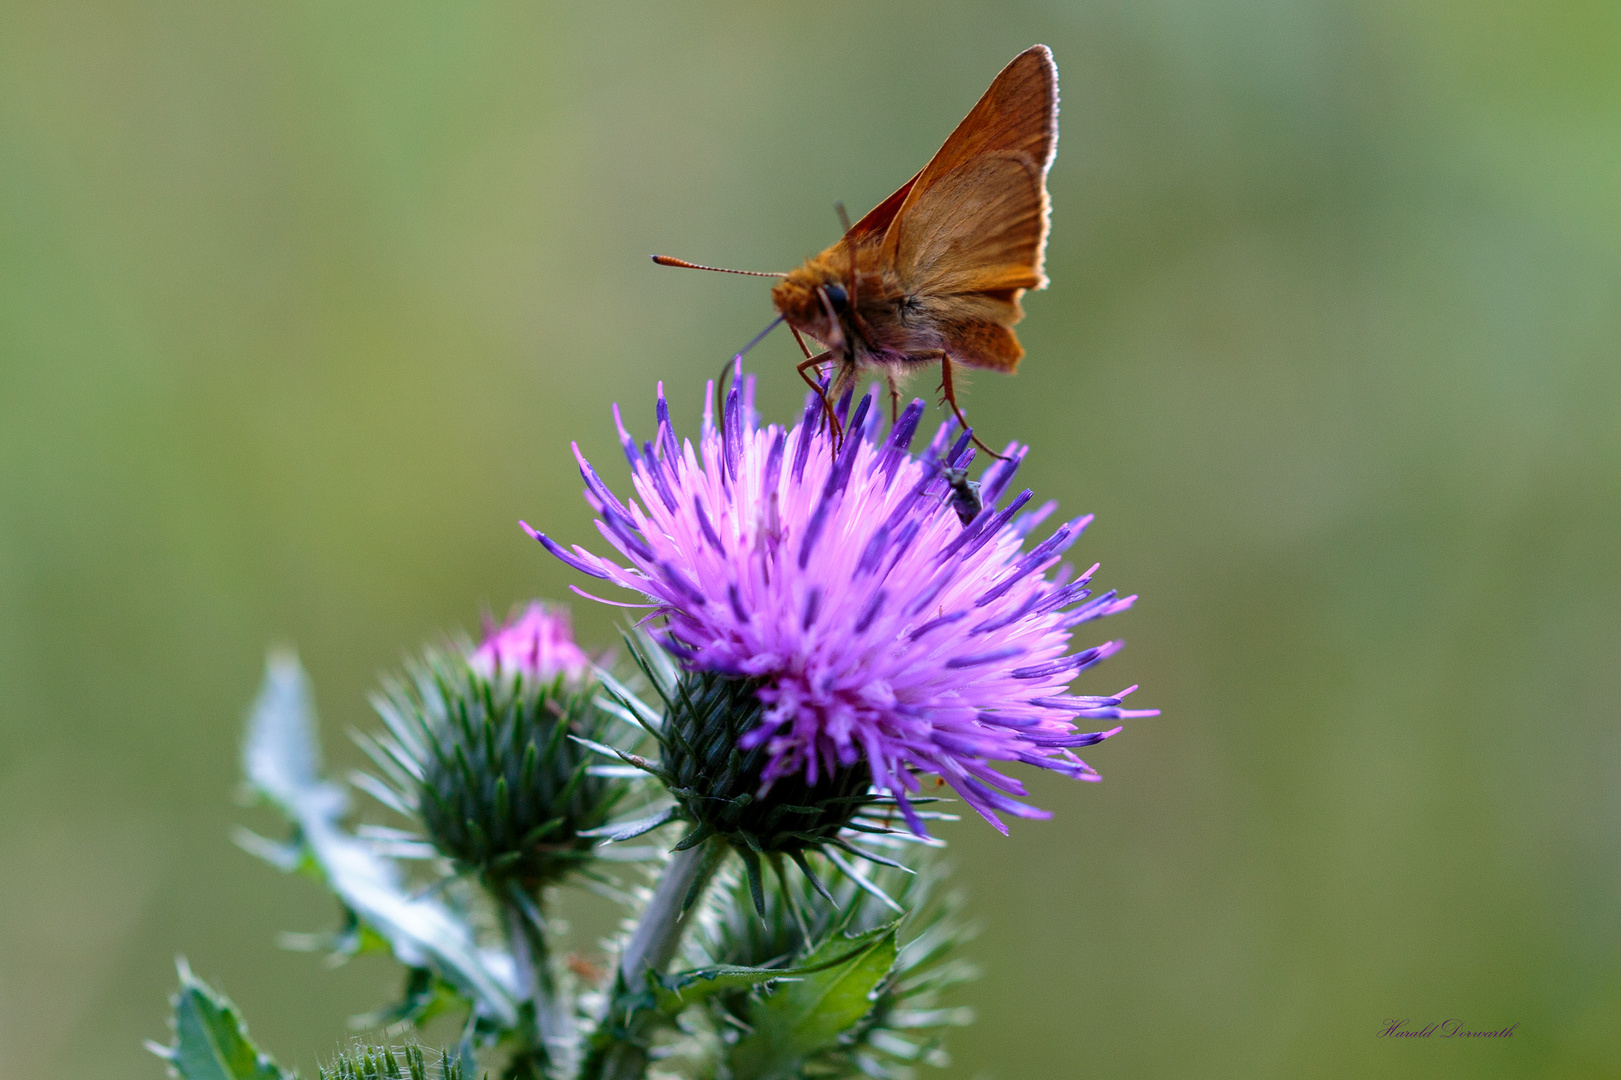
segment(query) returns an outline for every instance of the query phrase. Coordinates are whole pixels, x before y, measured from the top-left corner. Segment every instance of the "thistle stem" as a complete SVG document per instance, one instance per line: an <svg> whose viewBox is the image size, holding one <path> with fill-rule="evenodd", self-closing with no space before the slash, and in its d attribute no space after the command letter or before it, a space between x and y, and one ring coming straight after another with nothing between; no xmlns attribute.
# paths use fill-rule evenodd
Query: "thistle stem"
<svg viewBox="0 0 1621 1080"><path fill-rule="evenodd" d="M671 859L621 957L620 975L627 985L641 985L645 971L662 969L673 957L688 920L684 918L683 904L690 891L714 871L714 860L706 843L676 854Z"/></svg>
<svg viewBox="0 0 1621 1080"><path fill-rule="evenodd" d="M507 936L521 993L533 1005L535 1026L533 1043L538 1065L545 1072L567 1074L573 1037L565 1004L559 999L549 966L549 952L543 928L519 900L508 897L502 901Z"/></svg>
<svg viewBox="0 0 1621 1080"><path fill-rule="evenodd" d="M684 906L687 896L702 891L722 859L721 840L713 839L672 856L621 955L608 1015L602 1020L602 1029L610 1031L628 1002L644 985L648 971L661 971L673 958L691 918ZM646 1044L652 1018L646 1011L629 1018L627 1033L604 1052L600 1060L587 1066L584 1074L597 1080L641 1080L647 1068L648 1054Z"/></svg>

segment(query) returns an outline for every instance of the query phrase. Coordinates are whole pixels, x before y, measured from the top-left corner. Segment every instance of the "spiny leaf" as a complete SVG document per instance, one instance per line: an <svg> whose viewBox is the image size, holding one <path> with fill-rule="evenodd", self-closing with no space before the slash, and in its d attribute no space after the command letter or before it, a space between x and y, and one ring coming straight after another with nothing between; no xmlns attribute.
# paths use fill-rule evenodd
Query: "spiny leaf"
<svg viewBox="0 0 1621 1080"><path fill-rule="evenodd" d="M348 806L344 791L320 777L314 715L308 681L296 658L287 653L270 657L264 684L249 720L243 760L248 779L297 826L300 841L335 895L367 926L387 940L397 958L409 967L430 967L481 1002L484 1008L508 1024L517 1023L517 1005L513 991L485 962L475 944L472 928L440 901L407 894L395 863L378 856L369 845L346 832L339 823Z"/></svg>
<svg viewBox="0 0 1621 1080"><path fill-rule="evenodd" d="M755 1030L734 1047L730 1057L734 1076L740 1080L792 1076L807 1056L834 1045L842 1034L860 1022L873 1006L874 994L893 967L897 956L896 925L892 923L849 939L837 933L821 944L798 968L809 973L797 981L782 984L750 1009Z"/></svg>
<svg viewBox="0 0 1621 1080"><path fill-rule="evenodd" d="M182 1080L293 1080L297 1076L283 1070L249 1040L246 1025L233 1005L222 995L194 976L183 959L177 963L181 986L173 1001L175 1042L168 1047L148 1042L148 1048L169 1062L171 1073Z"/></svg>
<svg viewBox="0 0 1621 1080"><path fill-rule="evenodd" d="M650 975L655 1002L660 1011L672 1016L688 1006L701 1002L713 994L748 989L771 981L798 977L798 971L778 968L761 968L730 966L717 966L662 976Z"/></svg>
<svg viewBox="0 0 1621 1080"><path fill-rule="evenodd" d="M640 836L674 820L678 817L678 807L670 805L644 817L611 823L595 829L581 831L579 835L595 837L600 836L611 842L617 842Z"/></svg>
<svg viewBox="0 0 1621 1080"><path fill-rule="evenodd" d="M836 972L870 953L887 933L891 941L891 964L893 960L893 941L895 925L891 924L855 937L835 935L798 965L791 967L755 967L732 965L719 965L665 975L649 974L649 984L659 1009L671 1015L714 994L746 989L772 982L792 982Z"/></svg>

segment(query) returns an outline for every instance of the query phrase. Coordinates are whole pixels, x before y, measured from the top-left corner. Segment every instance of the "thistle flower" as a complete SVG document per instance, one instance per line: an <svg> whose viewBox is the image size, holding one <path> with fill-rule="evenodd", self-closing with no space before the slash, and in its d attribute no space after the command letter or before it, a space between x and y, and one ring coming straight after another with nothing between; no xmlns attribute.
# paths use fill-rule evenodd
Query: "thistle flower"
<svg viewBox="0 0 1621 1080"><path fill-rule="evenodd" d="M397 811L420 820L428 839L463 872L478 873L492 883L513 883L526 893L588 866L596 843L589 831L604 824L629 788L596 766L593 753L573 738L604 739L611 718L596 709L588 661L572 640L566 615L535 603L506 625L491 631L479 645L429 651L409 667L407 679L389 681L372 700L388 731L360 743L381 770L381 778L361 775L356 781Z"/></svg>
<svg viewBox="0 0 1621 1080"><path fill-rule="evenodd" d="M537 684L550 684L560 675L568 685L578 685L590 672L591 660L574 642L567 609L554 609L538 601L529 604L521 614L490 632L468 657L468 666L487 681L500 675L522 678Z"/></svg>
<svg viewBox="0 0 1621 1080"><path fill-rule="evenodd" d="M910 798L921 790L920 774L935 773L985 819L1005 833L1000 816L1050 817L1021 801L1026 789L990 763L1021 761L1080 780L1099 778L1074 752L1122 730L1079 731L1076 720L1115 720L1156 714L1122 708L1126 693L1087 697L1067 691L1074 677L1120 649L1116 640L1069 654L1073 627L1129 608L1136 597L1088 594L1095 566L1076 577L1059 559L1091 520L1090 514L1067 522L1026 551L1025 540L1056 507L1051 501L1031 511L1029 489L998 506L1028 448L1014 445L980 477L983 510L964 526L952 504L946 470L968 467L970 435L944 423L921 455L910 451L925 405L914 399L886 436L881 436L876 386L849 414L850 393L836 407L847 435L838 448L820 422L820 402L808 396L803 418L790 429L756 422L752 376L730 391L720 428L707 408L698 447L677 439L660 383L655 441L638 447L613 411L638 498L622 502L574 447L599 530L628 566L522 527L570 567L647 596L650 619L663 619L659 641L686 669L749 682L761 706L759 723L738 739L741 750L766 749L761 791L787 776L801 776L808 787L864 761L874 785L892 794L914 832L925 834Z"/></svg>

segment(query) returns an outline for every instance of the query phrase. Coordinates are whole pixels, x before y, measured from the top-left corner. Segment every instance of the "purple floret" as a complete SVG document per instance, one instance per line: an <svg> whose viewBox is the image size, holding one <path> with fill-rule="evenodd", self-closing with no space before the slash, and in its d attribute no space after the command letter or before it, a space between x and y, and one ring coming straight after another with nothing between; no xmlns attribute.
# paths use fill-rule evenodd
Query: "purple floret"
<svg viewBox="0 0 1621 1080"><path fill-rule="evenodd" d="M1050 502L1030 511L1028 489L997 507L1027 449L1016 444L980 478L984 510L965 526L953 506L945 467L966 467L973 455L966 433L951 441L954 424L943 424L920 456L909 449L926 404L915 399L883 437L876 389L858 401L836 456L814 396L792 429L756 424L752 375L729 393L721 431L707 408L698 449L675 436L660 383L657 439L639 448L613 410L638 498L621 502L574 447L600 533L628 566L527 531L574 569L646 595L664 626L659 639L686 669L759 680L764 721L741 739L744 750L764 745L770 758L762 783L802 771L808 784L865 758L876 786L893 794L914 831L924 832L906 796L921 790L920 774L935 773L1001 832L1000 812L1024 818L1051 816L1020 801L1025 788L989 763L1019 761L1088 781L1100 777L1072 752L1121 731L1080 732L1074 721L1152 717L1158 710L1127 710L1121 700L1136 687L1108 696L1071 696L1070 681L1120 648L1119 641L1068 654L1072 626L1127 609L1137 597L1088 593L1095 565L1077 578L1059 560L1091 520L1090 514L1065 523L1027 551L1024 540L1056 507Z"/></svg>

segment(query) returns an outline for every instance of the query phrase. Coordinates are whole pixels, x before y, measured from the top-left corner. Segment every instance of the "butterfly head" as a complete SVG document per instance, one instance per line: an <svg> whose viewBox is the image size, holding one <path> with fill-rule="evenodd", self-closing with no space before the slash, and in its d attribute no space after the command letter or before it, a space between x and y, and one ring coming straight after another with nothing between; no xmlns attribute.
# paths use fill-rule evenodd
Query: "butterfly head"
<svg viewBox="0 0 1621 1080"><path fill-rule="evenodd" d="M789 274L772 289L772 299L777 310L792 327L839 352L843 352L843 343L847 338L846 323L850 308L849 295L841 276L830 267L817 265L821 260L812 260Z"/></svg>

